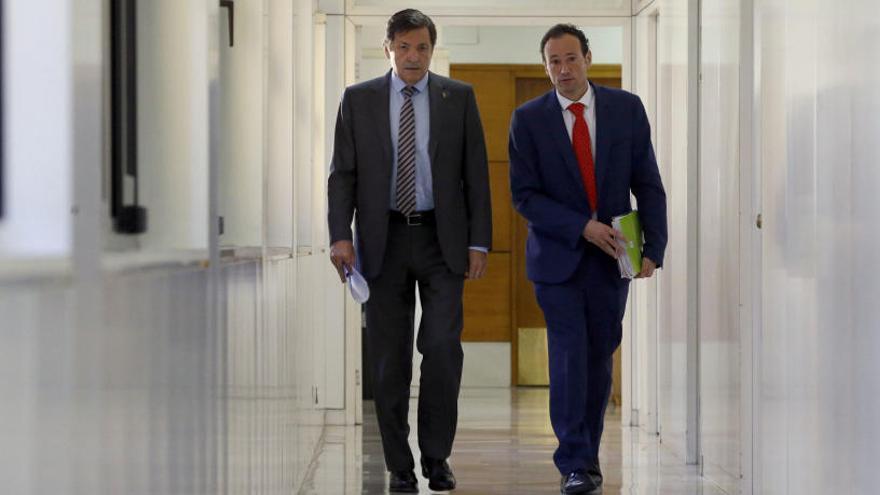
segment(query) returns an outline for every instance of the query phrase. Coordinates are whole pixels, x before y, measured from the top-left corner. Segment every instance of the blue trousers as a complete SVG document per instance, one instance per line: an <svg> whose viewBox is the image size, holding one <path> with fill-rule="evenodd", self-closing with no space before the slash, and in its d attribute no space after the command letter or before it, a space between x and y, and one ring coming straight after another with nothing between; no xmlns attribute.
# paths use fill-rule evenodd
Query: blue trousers
<svg viewBox="0 0 880 495"><path fill-rule="evenodd" d="M604 417L612 385L612 355L619 345L622 337L622 321L628 290L628 283L618 278L604 266L608 260L597 259L594 253L586 253L571 279L559 284L535 284L536 297L547 322L550 387L550 414L552 426L559 442L554 458L555 465L563 475L578 470L584 470L598 460L598 452L604 424Z"/></svg>

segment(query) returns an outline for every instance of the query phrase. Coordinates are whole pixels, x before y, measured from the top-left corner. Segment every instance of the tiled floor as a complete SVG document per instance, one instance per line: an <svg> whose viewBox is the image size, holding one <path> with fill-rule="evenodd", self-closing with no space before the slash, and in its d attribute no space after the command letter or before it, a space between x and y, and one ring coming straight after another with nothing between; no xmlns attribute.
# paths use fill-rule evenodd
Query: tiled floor
<svg viewBox="0 0 880 495"><path fill-rule="evenodd" d="M461 394L459 425L451 465L458 481L457 495L510 494L559 494L558 475L552 461L555 439L550 427L547 408L548 392L543 388L521 388L517 389L464 389ZM700 478L696 466L689 466L661 445L656 436L646 434L640 430L621 427L619 412L609 409L600 457L605 477L604 493L675 495L680 494L723 494L721 490ZM365 403L364 425L360 427L328 427L323 442L300 494L386 494L386 476L378 431L370 403ZM417 463L419 455L414 428L410 439ZM432 493L419 473L421 493ZM410 424L415 425L415 405L413 401Z"/></svg>

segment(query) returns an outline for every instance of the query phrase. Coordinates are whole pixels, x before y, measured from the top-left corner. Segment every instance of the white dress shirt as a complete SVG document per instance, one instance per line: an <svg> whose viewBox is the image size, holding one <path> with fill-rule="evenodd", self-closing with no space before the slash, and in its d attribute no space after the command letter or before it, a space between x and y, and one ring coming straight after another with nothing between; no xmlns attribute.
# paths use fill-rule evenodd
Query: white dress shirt
<svg viewBox="0 0 880 495"><path fill-rule="evenodd" d="M595 164L596 156L596 125L595 96L591 86L588 84L587 92L576 102L584 104L584 109L583 114L588 126L591 143L591 152ZM563 117L570 141L572 138L575 117L573 113L567 109L574 101L570 100L562 95L557 90L556 94L562 109Z"/></svg>

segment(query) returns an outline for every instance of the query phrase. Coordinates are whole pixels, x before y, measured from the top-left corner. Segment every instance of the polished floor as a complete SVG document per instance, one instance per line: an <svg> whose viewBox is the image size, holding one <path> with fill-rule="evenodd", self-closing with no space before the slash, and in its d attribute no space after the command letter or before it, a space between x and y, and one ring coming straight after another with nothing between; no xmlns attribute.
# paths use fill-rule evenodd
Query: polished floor
<svg viewBox="0 0 880 495"><path fill-rule="evenodd" d="M457 495L510 494L559 494L559 478L551 459L556 440L549 425L547 388L520 388L516 389L464 389L461 394L459 426L451 464L458 481ZM658 436L646 434L640 429L621 426L619 411L609 407L600 458L605 476L604 494L723 494L722 490L701 479L696 466L689 466L659 443ZM300 494L385 494L387 483L379 436L371 403L366 402L363 427L328 427ZM414 427L410 440L417 461L419 455ZM431 493L425 480L419 475L420 493ZM410 408L410 424L415 425L415 401Z"/></svg>

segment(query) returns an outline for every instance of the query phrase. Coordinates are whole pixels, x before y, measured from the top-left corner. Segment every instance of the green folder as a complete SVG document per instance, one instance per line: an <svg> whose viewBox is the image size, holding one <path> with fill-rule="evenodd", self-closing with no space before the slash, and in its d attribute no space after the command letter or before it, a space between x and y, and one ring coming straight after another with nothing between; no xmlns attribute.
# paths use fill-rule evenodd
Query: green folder
<svg viewBox="0 0 880 495"><path fill-rule="evenodd" d="M624 215L618 216L612 218L612 227L621 232L626 238L627 242L619 241L620 245L625 248L625 255L618 258L618 264L621 272L621 276L625 278L634 278L637 274L641 272L642 265L643 234L637 210Z"/></svg>

